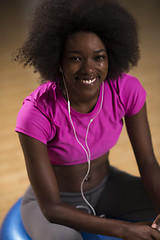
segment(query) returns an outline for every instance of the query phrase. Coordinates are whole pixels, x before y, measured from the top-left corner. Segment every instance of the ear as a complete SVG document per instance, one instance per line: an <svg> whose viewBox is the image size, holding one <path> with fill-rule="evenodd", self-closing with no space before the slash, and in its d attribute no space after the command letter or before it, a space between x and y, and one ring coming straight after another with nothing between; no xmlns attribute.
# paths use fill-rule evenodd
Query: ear
<svg viewBox="0 0 160 240"><path fill-rule="evenodd" d="M61 72L63 72L62 67L60 65L59 70Z"/></svg>

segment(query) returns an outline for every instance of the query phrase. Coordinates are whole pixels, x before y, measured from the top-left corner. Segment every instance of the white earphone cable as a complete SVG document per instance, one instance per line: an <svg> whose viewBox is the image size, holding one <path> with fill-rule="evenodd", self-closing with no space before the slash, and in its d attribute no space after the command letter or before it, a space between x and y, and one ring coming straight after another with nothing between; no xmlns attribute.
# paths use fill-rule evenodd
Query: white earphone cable
<svg viewBox="0 0 160 240"><path fill-rule="evenodd" d="M87 127L85 139L85 141L86 149L83 145L79 140L77 136L77 135L71 116L71 112L69 96L63 72L62 70L62 75L65 88L67 96L68 102L68 109L69 117L74 133L75 138L78 143L82 148L85 152L87 157L88 167L87 171L84 178L83 179L80 186L81 190L81 194L83 199L91 209L94 215L96 216L96 213L94 209L90 203L89 203L84 194L83 188L84 184L87 179L88 175L89 177L90 169L91 153L88 145L88 141L87 141L89 129L91 124L98 115L100 112L102 108L104 93L104 82L102 82L102 95L101 102L99 110L95 116L91 119Z"/></svg>

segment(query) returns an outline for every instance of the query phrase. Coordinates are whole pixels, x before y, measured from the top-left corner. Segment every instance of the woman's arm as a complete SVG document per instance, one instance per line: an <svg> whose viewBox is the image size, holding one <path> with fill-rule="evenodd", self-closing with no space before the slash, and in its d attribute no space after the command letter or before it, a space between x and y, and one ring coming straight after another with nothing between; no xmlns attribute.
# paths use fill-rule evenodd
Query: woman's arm
<svg viewBox="0 0 160 240"><path fill-rule="evenodd" d="M146 190L149 194L158 212L160 212L160 168L154 154L149 126L147 118L146 108L146 104L145 104L140 111L140 112L135 115L131 117L127 117L125 118L127 130L135 155L141 176L144 186Z"/></svg>
<svg viewBox="0 0 160 240"><path fill-rule="evenodd" d="M123 228L126 228L126 223L120 222L122 221L111 220L93 216L73 207L62 202L60 198L58 185L56 179L54 172L49 160L47 149L46 145L40 142L35 139L20 133L19 132L19 137L25 158L26 165L29 178L30 181L35 193L41 209L45 217L51 222L64 225L72 228L84 231L95 233L120 237L123 231Z"/></svg>
<svg viewBox="0 0 160 240"><path fill-rule="evenodd" d="M147 223L141 224L139 225L122 221L105 218L100 218L100 217L91 215L85 212L75 208L62 202L60 198L58 185L52 168L49 159L46 145L34 139L23 134L19 133L20 140L24 154L29 178L39 203L41 209L44 215L51 223L55 223L67 226L76 229L87 232L95 233L105 235L112 236L120 238L127 240L141 240L150 239L152 235L158 240L160 240L160 234L149 226Z"/></svg>

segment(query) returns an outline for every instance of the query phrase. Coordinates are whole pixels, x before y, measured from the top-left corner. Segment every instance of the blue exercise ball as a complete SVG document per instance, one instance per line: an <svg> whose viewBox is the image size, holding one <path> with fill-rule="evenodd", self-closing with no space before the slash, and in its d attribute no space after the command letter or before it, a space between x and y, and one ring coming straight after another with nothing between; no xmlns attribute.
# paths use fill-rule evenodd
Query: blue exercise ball
<svg viewBox="0 0 160 240"><path fill-rule="evenodd" d="M25 230L23 226L20 211L21 199L19 199L13 206L9 211L4 220L1 227L0 232L0 240L32 240L28 235Z"/></svg>
<svg viewBox="0 0 160 240"><path fill-rule="evenodd" d="M32 240L26 232L23 225L21 217L20 208L22 199L20 198L12 207L9 211L4 220L1 227L0 232L0 240ZM120 239L112 237L105 236L87 233L85 232L83 232L81 233L84 240L120 240Z"/></svg>
<svg viewBox="0 0 160 240"><path fill-rule="evenodd" d="M118 238L112 237L100 235L94 234L83 232L82 235L83 239L86 240L121 240Z"/></svg>

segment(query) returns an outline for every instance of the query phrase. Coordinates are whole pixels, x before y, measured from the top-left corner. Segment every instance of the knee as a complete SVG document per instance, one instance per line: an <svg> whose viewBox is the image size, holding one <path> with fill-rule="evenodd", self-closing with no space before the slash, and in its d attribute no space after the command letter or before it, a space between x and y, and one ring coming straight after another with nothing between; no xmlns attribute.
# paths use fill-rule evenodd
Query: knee
<svg viewBox="0 0 160 240"><path fill-rule="evenodd" d="M44 240L44 239L47 240L63 240L61 239L70 240L83 240L82 235L77 231L73 229L63 226L59 227L59 224L56 229L54 225L54 231L50 232L45 231L47 232L39 233L39 235L37 231L37 236L33 236L36 237L32 239L34 239L41 240L39 239Z"/></svg>

